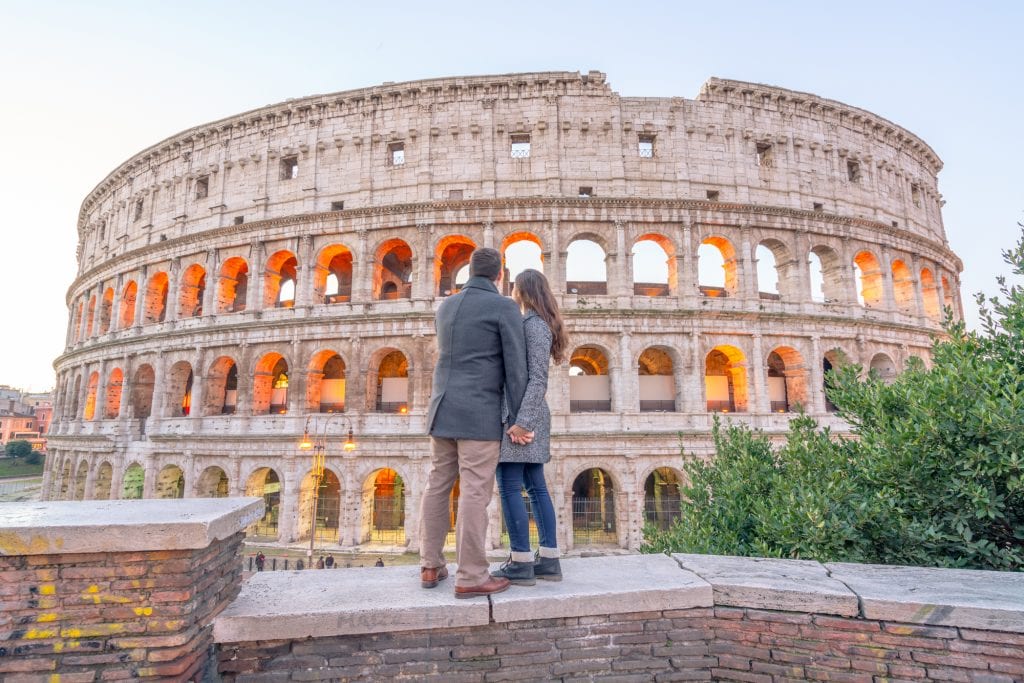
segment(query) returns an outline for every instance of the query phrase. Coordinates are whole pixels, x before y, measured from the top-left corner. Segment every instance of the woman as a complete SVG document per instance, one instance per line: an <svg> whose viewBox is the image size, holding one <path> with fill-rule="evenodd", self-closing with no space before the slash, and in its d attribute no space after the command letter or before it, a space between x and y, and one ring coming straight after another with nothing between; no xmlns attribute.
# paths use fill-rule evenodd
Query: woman
<svg viewBox="0 0 1024 683"><path fill-rule="evenodd" d="M503 514L510 538L511 558L492 576L508 578L515 585L534 585L537 578L559 582L562 577L557 544L555 514L544 478L543 465L550 460L550 413L545 397L547 387L549 359L561 363L569 340L556 302L544 274L536 270L526 269L515 278L513 297L524 313L524 328L527 350L528 382L515 425L509 426L502 444L497 472ZM528 516L521 492L524 486L529 496L539 533L539 556L536 562L530 548ZM521 435L532 432L534 438L528 443Z"/></svg>

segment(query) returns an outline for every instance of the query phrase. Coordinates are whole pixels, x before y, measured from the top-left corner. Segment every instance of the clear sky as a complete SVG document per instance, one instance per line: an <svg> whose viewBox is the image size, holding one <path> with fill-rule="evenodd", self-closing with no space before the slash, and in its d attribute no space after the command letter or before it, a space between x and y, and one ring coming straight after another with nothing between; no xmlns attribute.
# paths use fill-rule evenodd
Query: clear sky
<svg viewBox="0 0 1024 683"><path fill-rule="evenodd" d="M932 146L946 163L938 182L947 203L943 214L950 243L965 263L963 298L970 320L976 319L972 292L995 292L994 275L1008 272L998 253L1016 239L1024 212L1024 2L874 2L571 2L461 3L235 2L0 2L0 255L0 383L45 390L53 384L52 360L63 350L67 321L66 292L75 275L76 219L82 199L108 173L134 153L188 127L289 98L427 77L551 70L602 70L615 91L628 96L695 96L710 75L759 82L814 93L872 111L916 133Z"/></svg>

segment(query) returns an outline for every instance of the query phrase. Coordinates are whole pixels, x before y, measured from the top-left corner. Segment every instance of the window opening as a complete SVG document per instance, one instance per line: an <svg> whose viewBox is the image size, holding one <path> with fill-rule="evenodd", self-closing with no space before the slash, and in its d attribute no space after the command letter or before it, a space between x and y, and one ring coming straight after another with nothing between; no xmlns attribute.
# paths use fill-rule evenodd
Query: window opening
<svg viewBox="0 0 1024 683"><path fill-rule="evenodd" d="M136 221L140 220L142 217L144 206L144 200L140 199L135 202L134 212L134 216L133 220Z"/></svg>
<svg viewBox="0 0 1024 683"><path fill-rule="evenodd" d="M511 144L511 158L526 158L530 157L531 142L529 135L520 134L510 136Z"/></svg>
<svg viewBox="0 0 1024 683"><path fill-rule="evenodd" d="M284 180L294 179L298 177L298 159L295 155L282 158L281 163L281 179Z"/></svg>
<svg viewBox="0 0 1024 683"><path fill-rule="evenodd" d="M756 143L756 161L758 166L765 167L773 167L773 162L772 145L768 143Z"/></svg>
<svg viewBox="0 0 1024 683"><path fill-rule="evenodd" d="M195 199L203 199L208 197L209 189L209 176L202 176L196 180L195 189Z"/></svg>
<svg viewBox="0 0 1024 683"><path fill-rule="evenodd" d="M720 192L716 190L707 190L706 193L706 198L710 201L719 201L720 197Z"/></svg>
<svg viewBox="0 0 1024 683"><path fill-rule="evenodd" d="M640 158L653 158L654 154L654 136L648 135L640 135L638 139L638 153Z"/></svg>
<svg viewBox="0 0 1024 683"><path fill-rule="evenodd" d="M330 207L330 211L340 211L344 210L344 201L332 201Z"/></svg>
<svg viewBox="0 0 1024 683"><path fill-rule="evenodd" d="M580 198L588 198L593 196L593 186L580 186L578 194Z"/></svg>
<svg viewBox="0 0 1024 683"><path fill-rule="evenodd" d="M859 182L860 178L860 164L856 161L849 160L851 161L847 161L847 168L848 180L851 182Z"/></svg>
<svg viewBox="0 0 1024 683"><path fill-rule="evenodd" d="M388 144L388 157L389 165L396 166L404 165L405 161L404 143L398 142L396 143Z"/></svg>

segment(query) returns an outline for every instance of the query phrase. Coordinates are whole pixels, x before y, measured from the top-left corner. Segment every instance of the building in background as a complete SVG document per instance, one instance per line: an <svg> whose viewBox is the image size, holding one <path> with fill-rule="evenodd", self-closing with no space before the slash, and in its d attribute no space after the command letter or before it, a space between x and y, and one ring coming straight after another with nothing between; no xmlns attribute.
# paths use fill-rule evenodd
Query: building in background
<svg viewBox="0 0 1024 683"><path fill-rule="evenodd" d="M30 442L35 450L46 453L46 435L52 419L53 407L52 392L30 393L4 385L0 385L0 447L10 441L22 439Z"/></svg>

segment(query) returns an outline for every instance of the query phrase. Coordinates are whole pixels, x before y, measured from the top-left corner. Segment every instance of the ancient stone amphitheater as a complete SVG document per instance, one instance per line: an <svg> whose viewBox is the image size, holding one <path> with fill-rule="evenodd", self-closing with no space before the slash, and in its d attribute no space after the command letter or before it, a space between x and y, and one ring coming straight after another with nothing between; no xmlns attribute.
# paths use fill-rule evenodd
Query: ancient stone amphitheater
<svg viewBox="0 0 1024 683"><path fill-rule="evenodd" d="M695 99L620 97L599 73L556 72L427 80L290 100L189 129L140 152L112 172L84 200L78 222L78 274L67 295L70 317L66 351L56 362L59 413L52 430L44 496L55 499L264 495L268 512L251 534L285 543L313 540L323 547L373 545L417 547L417 511L430 453L424 423L434 359L433 312L464 281L469 252L480 244L501 249L512 275L523 267L543 268L560 298L574 339L571 362L552 368L553 460L548 470L564 547L639 545L645 523L666 524L677 514L682 457L708 456L714 414L781 434L797 405L841 431L823 391L824 372L851 361L891 376L912 356L926 357L946 307L961 316L957 277L963 266L946 242L937 179L942 161L919 137L875 114L814 95L757 84L710 78ZM325 461L320 485L310 452L297 448L305 432ZM499 548L504 536L495 502L490 541Z"/></svg>

